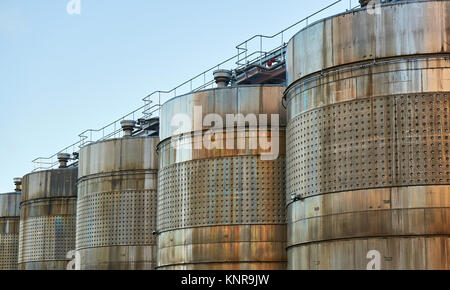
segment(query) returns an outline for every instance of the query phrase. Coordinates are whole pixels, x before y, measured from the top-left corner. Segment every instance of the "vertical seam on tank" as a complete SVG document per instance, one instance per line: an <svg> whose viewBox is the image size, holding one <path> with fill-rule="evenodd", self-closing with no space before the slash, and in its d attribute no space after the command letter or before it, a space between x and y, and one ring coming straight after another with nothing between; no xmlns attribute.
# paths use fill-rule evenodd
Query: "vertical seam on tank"
<svg viewBox="0 0 450 290"><path fill-rule="evenodd" d="M449 257L449 252L448 243L444 241L444 250L446 254L446 257ZM445 266L447 270L448 268L450 265L449 266L449 261L450 259L446 259L446 264Z"/></svg>
<svg viewBox="0 0 450 290"><path fill-rule="evenodd" d="M425 262L424 260L425 264L424 262L425 266L425 269L423 270L427 270L428 268L428 261L427 252L426 254L428 247L428 239L426 237L430 236L429 235L425 235L424 240L425 245L422 250L423 255ZM425 216L425 209L424 211L424 218L425 218L426 214ZM425 227L426 225L426 220L424 219L425 223Z"/></svg>
<svg viewBox="0 0 450 290"><path fill-rule="evenodd" d="M424 78L423 73L424 75L424 69L421 69L420 71L419 69L421 82L420 85L420 89L423 94L424 92L424 81L423 76Z"/></svg>
<svg viewBox="0 0 450 290"><path fill-rule="evenodd" d="M260 88L259 86L259 112L264 112L264 90L262 85ZM257 118L259 119L259 115ZM259 129L257 128L256 128L257 130Z"/></svg>
<svg viewBox="0 0 450 290"><path fill-rule="evenodd" d="M331 18L330 21L331 25L330 29L331 33L331 58L332 64L334 67L334 22ZM325 25L326 25L327 21L324 21ZM325 39L324 40L325 42Z"/></svg>
<svg viewBox="0 0 450 290"><path fill-rule="evenodd" d="M396 149L397 141L396 143L397 133L396 123L397 111L397 99L395 95L392 100L393 107L391 119L392 133L392 139L391 143L392 149L392 166L391 170L392 178L391 176L392 184L396 185L397 184L396 173L396 167L397 165L395 160L396 156Z"/></svg>
<svg viewBox="0 0 450 290"><path fill-rule="evenodd" d="M442 43L443 47L442 48L442 52L445 52L446 50L445 45L449 46L449 45L446 38L446 34L445 32L447 27L446 23L447 24L445 20L446 20L444 10L444 2L442 2L440 3L441 7L441 10L440 8L442 15L441 13L442 29L441 33L442 35Z"/></svg>
<svg viewBox="0 0 450 290"><path fill-rule="evenodd" d="M378 46L377 35L379 35L379 29L380 27L379 22L381 22L381 17L382 13L379 14L379 15L376 13L373 14L375 15L371 15L375 18L375 26L373 44L374 42L373 60L375 63L377 58L378 52ZM381 6L380 9L383 9Z"/></svg>
<svg viewBox="0 0 450 290"><path fill-rule="evenodd" d="M290 62L292 66L292 70L291 73L292 73L294 78L297 78L297 76L295 68L295 61L293 61L293 57L295 50L295 44L296 36L294 36L291 41L292 41L292 45L290 53L289 52L289 45L288 48L288 57L286 61L287 63L289 59L292 59L292 61ZM292 81L290 80L288 80L288 76L289 72L287 70L287 74L286 76L288 81ZM290 83L293 84L293 81Z"/></svg>

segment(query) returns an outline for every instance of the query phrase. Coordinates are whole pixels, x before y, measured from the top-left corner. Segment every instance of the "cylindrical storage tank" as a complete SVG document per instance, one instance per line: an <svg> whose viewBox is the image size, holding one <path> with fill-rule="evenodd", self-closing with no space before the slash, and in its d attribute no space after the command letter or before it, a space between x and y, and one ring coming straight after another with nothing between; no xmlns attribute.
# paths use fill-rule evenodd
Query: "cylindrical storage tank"
<svg viewBox="0 0 450 290"><path fill-rule="evenodd" d="M16 270L17 268L18 247L19 241L19 210L21 194L20 187L17 187L16 192L0 194L0 270Z"/></svg>
<svg viewBox="0 0 450 290"><path fill-rule="evenodd" d="M156 149L159 139L151 137L127 137L100 142L93 143L82 148L80 152L78 190L76 249L80 259L80 270L150 270L155 268L156 262L156 237L153 233L156 228L156 199L158 163Z"/></svg>
<svg viewBox="0 0 450 290"><path fill-rule="evenodd" d="M285 111L281 104L284 87L276 86L256 86L226 87L226 79L220 88L192 93L174 98L161 107L161 142L158 146L159 163L157 230L158 238L158 269L198 270L227 269L286 269L285 185ZM227 115L231 117L245 117L249 123L240 123L225 130Z"/></svg>
<svg viewBox="0 0 450 290"><path fill-rule="evenodd" d="M287 144L288 269L450 269L450 165L449 161L450 41L450 1L406 1L382 5L370 10L361 9L322 20L307 27L292 38L288 45L288 88L285 94L288 109Z"/></svg>
<svg viewBox="0 0 450 290"><path fill-rule="evenodd" d="M77 196L76 186L78 169L74 167L69 168L63 168L34 172L24 176L23 181L23 188L20 209L19 258L18 256L19 270L65 270L70 259L67 257L69 252L75 249L76 202Z"/></svg>

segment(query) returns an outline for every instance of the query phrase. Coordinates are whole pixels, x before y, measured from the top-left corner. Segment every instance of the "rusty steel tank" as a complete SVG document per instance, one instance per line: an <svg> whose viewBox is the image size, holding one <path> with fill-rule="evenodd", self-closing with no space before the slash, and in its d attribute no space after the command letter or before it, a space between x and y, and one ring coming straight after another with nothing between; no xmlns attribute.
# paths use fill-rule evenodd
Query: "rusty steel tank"
<svg viewBox="0 0 450 290"><path fill-rule="evenodd" d="M124 130L124 138L113 139L90 144L82 148L80 152L77 213L76 251L79 255L81 270L153 270L156 265L156 237L153 233L156 228L157 177L158 163L156 148L159 141L158 137L139 137L131 136L135 125L134 121L125 120L121 122Z"/></svg>
<svg viewBox="0 0 450 290"><path fill-rule="evenodd" d="M386 4L370 9L360 9L318 21L302 30L289 41L287 53L287 74L289 86L285 94L288 110L287 142L288 269L450 269L450 164L449 160L450 42L450 1L406 1Z"/></svg>
<svg viewBox="0 0 450 290"><path fill-rule="evenodd" d="M218 88L192 93L174 98L163 105L161 111L161 142L158 146L159 168L157 229L158 239L158 269L173 270L286 269L285 185L285 111L280 102L285 87L265 85L234 87L224 87L228 84L230 74L226 71L215 71ZM224 129L226 114L241 114L246 116L253 114L269 114L266 126L233 126L229 132ZM265 147L251 145L266 137L279 142L279 154L273 154ZM228 142L237 146L227 146Z"/></svg>
<svg viewBox="0 0 450 290"><path fill-rule="evenodd" d="M0 194L0 270L17 270L18 245L19 241L19 210L21 194L21 190L22 178L14 178L14 182L16 186L15 191L16 192Z"/></svg>
<svg viewBox="0 0 450 290"><path fill-rule="evenodd" d="M67 153L57 154L61 168L30 173L23 177L23 188L20 209L20 220L18 270L65 270L70 259L67 257L69 252L75 250L76 200L77 196L76 185L78 168L71 166L67 167L67 163L70 157Z"/></svg>

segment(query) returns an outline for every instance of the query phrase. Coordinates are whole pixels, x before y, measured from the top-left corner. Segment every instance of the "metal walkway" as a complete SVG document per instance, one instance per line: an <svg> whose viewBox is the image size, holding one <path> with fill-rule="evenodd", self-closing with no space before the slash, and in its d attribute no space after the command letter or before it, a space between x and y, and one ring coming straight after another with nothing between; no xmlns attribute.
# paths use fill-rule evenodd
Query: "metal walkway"
<svg viewBox="0 0 450 290"><path fill-rule="evenodd" d="M307 26L314 21L325 17L324 13L332 7L337 8L342 8L342 12L360 8L360 4L352 8L352 0L338 0L315 12L277 33L273 35L256 35L250 38L236 46L237 53L231 57L171 89L166 91L156 91L143 98L144 105L108 124L98 129L87 129L78 135L79 140L48 157L39 157L33 160L34 167L33 171L52 169L58 166L57 153L72 153L73 159L77 159L80 148L91 143L120 137L122 131L120 122L127 119L138 120L138 130L144 130L148 120L159 117L159 111L162 104L173 97L179 95L215 87L215 83L212 74L217 69L234 67L233 72L235 84L263 83L270 77L278 82L282 81L285 68L285 57L287 44L285 41L290 39L300 29L302 25Z"/></svg>

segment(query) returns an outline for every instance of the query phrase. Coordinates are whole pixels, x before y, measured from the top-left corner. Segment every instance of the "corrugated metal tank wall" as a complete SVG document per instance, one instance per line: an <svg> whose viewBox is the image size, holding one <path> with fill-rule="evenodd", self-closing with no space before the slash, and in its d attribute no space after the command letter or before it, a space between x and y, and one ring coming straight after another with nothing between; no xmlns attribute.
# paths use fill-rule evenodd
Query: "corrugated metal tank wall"
<svg viewBox="0 0 450 290"><path fill-rule="evenodd" d="M280 101L285 87L273 86L249 86L247 87L226 87L189 94L175 98L163 105L161 112L161 142L158 147L160 167L158 189L158 212L157 216L158 246L158 269L286 269L285 185L285 113ZM229 133L219 130L207 132L210 126L201 124L205 117L213 112L225 120L225 114L280 114L280 126L274 133L270 131L275 125L264 128L235 128ZM264 149L253 149L248 145L262 136L271 136L280 142L280 155L274 160L261 160ZM209 149L196 142L202 142L202 133L208 138L222 144L224 149ZM171 126L177 116L192 123L177 129ZM228 140L235 144L244 141L245 149L227 149L224 144ZM202 109L201 113L194 113L194 106ZM200 118L200 125L196 127L196 118Z"/></svg>
<svg viewBox="0 0 450 290"><path fill-rule="evenodd" d="M62 168L53 170L34 172L23 177L23 188L20 209L19 259L18 257L19 270L66 270L68 260L67 256L68 252L75 249L75 238L76 204L77 192L76 185L78 168Z"/></svg>
<svg viewBox="0 0 450 290"><path fill-rule="evenodd" d="M115 139L91 144L82 148L80 152L78 193L76 249L80 256L81 270L145 270L154 269L156 264L156 238L152 233L156 228L156 199L158 160L155 149L160 139L149 137L129 137L120 139Z"/></svg>
<svg viewBox="0 0 450 290"><path fill-rule="evenodd" d="M8 193L0 194L0 270L16 270L17 268L18 249L19 237L19 206L20 204L21 192Z"/></svg>
<svg viewBox="0 0 450 290"><path fill-rule="evenodd" d="M285 93L288 103L287 151L288 263L290 269L367 269L369 251L376 250L381 254L381 269L450 269L450 170L449 166L450 36L450 1L415 1L383 5L379 10L361 10L325 19L309 26L297 34L288 44L288 71L289 87Z"/></svg>

